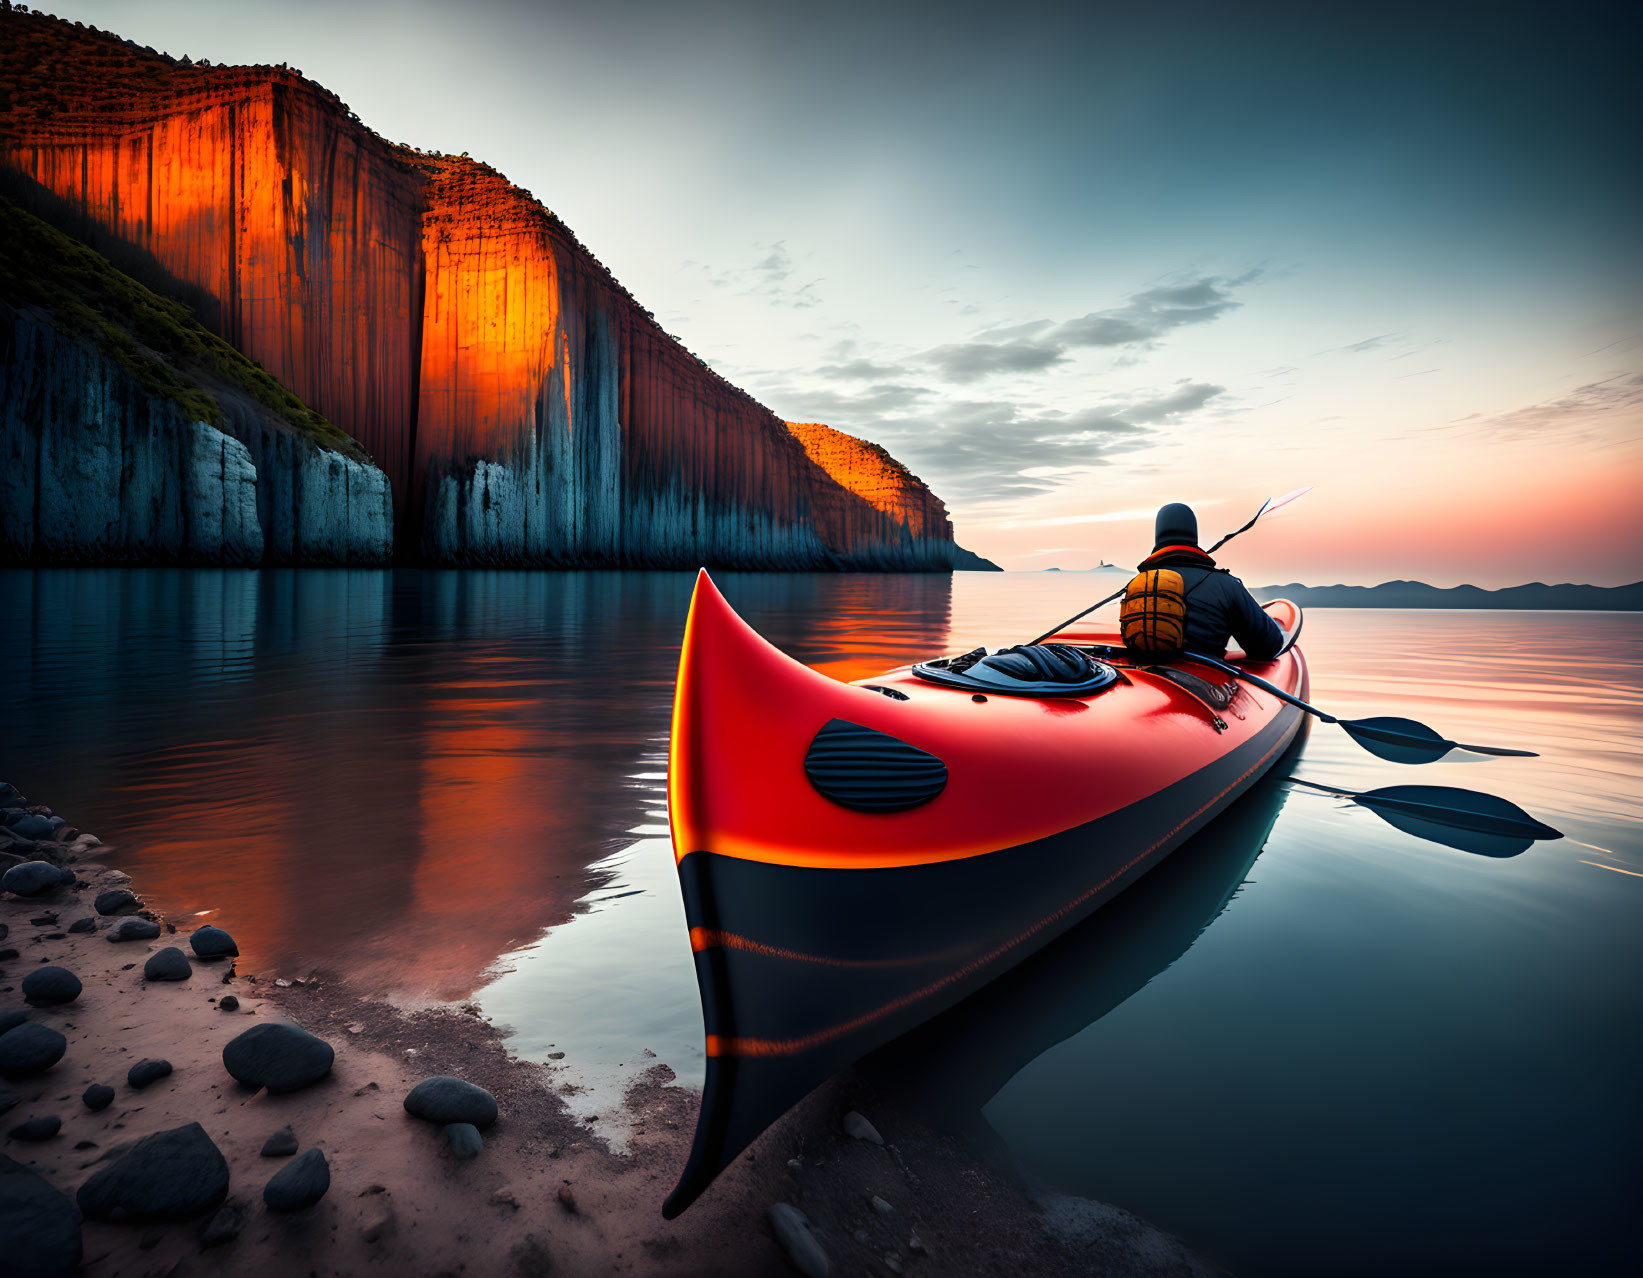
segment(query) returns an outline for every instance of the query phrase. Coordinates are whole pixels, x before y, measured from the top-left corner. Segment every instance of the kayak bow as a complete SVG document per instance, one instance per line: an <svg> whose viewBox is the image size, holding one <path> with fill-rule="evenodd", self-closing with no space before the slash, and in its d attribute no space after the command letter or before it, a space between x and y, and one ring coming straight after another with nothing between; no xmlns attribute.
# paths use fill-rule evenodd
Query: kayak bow
<svg viewBox="0 0 1643 1278"><path fill-rule="evenodd" d="M1304 713L1262 690L1240 686L1227 707L1217 708L1155 672L1124 667L1097 691L1073 697L984 696L925 682L905 666L856 684L840 683L784 655L739 618L703 571L691 602L676 685L668 785L671 828L703 1008L708 1065L694 1146L663 1215L676 1217L773 1121L836 1070L949 1007L1066 931L1149 869L1253 785L1306 729ZM1294 697L1308 693L1305 660L1293 646L1277 659L1245 666ZM1287 632L1299 629L1300 608L1281 600L1267 607ZM1061 643L1115 644L1112 633L1064 632Z"/></svg>

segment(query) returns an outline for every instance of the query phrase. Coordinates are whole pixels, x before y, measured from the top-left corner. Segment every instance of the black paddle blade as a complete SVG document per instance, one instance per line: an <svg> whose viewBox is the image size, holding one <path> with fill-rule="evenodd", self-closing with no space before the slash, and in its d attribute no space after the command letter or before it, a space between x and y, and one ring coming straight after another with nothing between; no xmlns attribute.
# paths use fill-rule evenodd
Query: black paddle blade
<svg viewBox="0 0 1643 1278"><path fill-rule="evenodd" d="M1420 786L1394 786L1358 793L1290 778L1299 784L1355 801L1400 830L1420 838L1471 853L1497 858L1516 856L1536 841L1562 838L1562 834L1505 799L1485 793L1452 787Z"/></svg>
<svg viewBox="0 0 1643 1278"><path fill-rule="evenodd" d="M1357 720L1338 720L1340 726L1366 749L1380 758L1406 764L1420 764L1439 760L1453 749L1463 749L1477 753L1502 756L1536 757L1533 752L1511 749L1465 745L1442 737L1429 726L1410 719L1391 717L1376 717Z"/></svg>

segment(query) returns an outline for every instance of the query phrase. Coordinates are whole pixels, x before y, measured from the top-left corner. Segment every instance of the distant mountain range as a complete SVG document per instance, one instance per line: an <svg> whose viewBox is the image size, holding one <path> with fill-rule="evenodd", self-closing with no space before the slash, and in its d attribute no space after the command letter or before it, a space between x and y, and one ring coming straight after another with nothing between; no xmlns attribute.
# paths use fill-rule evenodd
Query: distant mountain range
<svg viewBox="0 0 1643 1278"><path fill-rule="evenodd" d="M1251 588L1255 597L1263 602L1285 597L1305 607L1327 607L1643 611L1643 581L1616 587L1569 584L1548 585L1540 582L1490 591L1470 585L1442 589L1420 581L1396 580L1369 587L1340 585L1308 586L1297 583ZM1040 571L1110 576L1115 584L1135 570L1103 563L1092 569L1066 570L1051 567Z"/></svg>
<svg viewBox="0 0 1643 1278"><path fill-rule="evenodd" d="M1349 607L1643 611L1643 582L1608 588L1589 585L1535 583L1488 591L1471 585L1443 589L1419 581L1396 580L1369 587L1338 585L1311 587L1299 584L1253 588L1252 593L1263 602L1283 596L1305 607Z"/></svg>

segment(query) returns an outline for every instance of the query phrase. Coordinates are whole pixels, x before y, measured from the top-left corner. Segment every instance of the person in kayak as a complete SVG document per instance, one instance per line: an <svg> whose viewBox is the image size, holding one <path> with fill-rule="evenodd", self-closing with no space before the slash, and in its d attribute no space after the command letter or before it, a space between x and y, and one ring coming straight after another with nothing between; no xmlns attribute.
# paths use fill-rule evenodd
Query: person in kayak
<svg viewBox="0 0 1643 1278"><path fill-rule="evenodd" d="M1179 574L1185 597L1184 650L1219 657L1224 655L1230 638L1236 638L1246 655L1255 660L1268 660L1278 655L1284 643L1284 633L1237 578L1215 564L1214 560L1199 547L1197 521L1193 509L1182 503L1169 503L1159 510L1155 524L1155 542L1152 554L1137 567L1142 574L1165 568Z"/></svg>

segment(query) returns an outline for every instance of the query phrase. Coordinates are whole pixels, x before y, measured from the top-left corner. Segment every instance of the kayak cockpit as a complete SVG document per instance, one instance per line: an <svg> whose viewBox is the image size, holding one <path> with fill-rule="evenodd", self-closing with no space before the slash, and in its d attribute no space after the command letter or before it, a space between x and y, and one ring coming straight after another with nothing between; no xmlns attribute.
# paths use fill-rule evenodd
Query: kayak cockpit
<svg viewBox="0 0 1643 1278"><path fill-rule="evenodd" d="M976 693L1039 698L1090 697L1118 683L1120 677L1114 666L1098 660L1085 649L1069 644L1020 645L989 653L983 648L953 658L915 664L911 671L918 678L940 686Z"/></svg>

